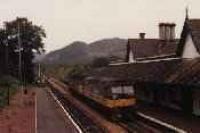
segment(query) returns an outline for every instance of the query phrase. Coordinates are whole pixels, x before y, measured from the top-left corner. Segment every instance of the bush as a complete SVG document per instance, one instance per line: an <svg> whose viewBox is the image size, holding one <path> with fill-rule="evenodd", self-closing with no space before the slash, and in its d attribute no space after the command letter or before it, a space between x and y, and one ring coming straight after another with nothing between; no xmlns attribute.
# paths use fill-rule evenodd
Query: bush
<svg viewBox="0 0 200 133"><path fill-rule="evenodd" d="M15 78L11 76L4 76L0 78L0 86L3 87L8 87L15 88L20 85L19 79L18 81L16 78Z"/></svg>
<svg viewBox="0 0 200 133"><path fill-rule="evenodd" d="M99 58L95 58L92 63L92 67L96 68L100 67L104 67L109 65L109 61L108 58L104 57L97 57Z"/></svg>
<svg viewBox="0 0 200 133"><path fill-rule="evenodd" d="M77 65L72 68L71 69L68 73L67 75L68 77L69 78L73 80L78 80L82 79L85 75L85 74L87 71L87 67L85 66L79 65Z"/></svg>
<svg viewBox="0 0 200 133"><path fill-rule="evenodd" d="M16 90L20 84L20 82L15 78L11 76L4 76L0 78L0 107L2 107L6 105L8 98L8 88L9 90L9 95L11 95L15 94Z"/></svg>

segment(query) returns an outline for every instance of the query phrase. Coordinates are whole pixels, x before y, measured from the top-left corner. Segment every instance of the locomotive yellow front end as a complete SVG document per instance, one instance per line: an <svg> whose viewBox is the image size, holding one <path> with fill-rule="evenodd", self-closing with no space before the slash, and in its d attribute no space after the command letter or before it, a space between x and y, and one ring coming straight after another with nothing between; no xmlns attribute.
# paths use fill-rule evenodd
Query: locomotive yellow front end
<svg viewBox="0 0 200 133"><path fill-rule="evenodd" d="M122 99L114 100L107 99L105 102L105 106L107 106L109 108L117 108L130 107L135 105L136 104L136 100L133 96L133 98Z"/></svg>
<svg viewBox="0 0 200 133"><path fill-rule="evenodd" d="M125 85L121 83L117 84L113 84L113 85L111 84L109 88L110 88L110 95L108 100L107 98L107 106L111 108L122 108L132 106L134 106L136 102L135 96L134 92L135 93L133 85Z"/></svg>

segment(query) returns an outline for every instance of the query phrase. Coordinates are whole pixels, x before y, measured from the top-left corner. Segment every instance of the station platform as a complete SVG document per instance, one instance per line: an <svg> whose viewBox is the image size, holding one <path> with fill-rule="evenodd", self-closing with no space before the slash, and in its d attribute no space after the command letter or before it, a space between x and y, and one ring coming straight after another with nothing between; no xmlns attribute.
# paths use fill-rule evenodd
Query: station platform
<svg viewBox="0 0 200 133"><path fill-rule="evenodd" d="M195 116L185 116L182 112L178 111L175 111L171 109L156 106L148 105L138 105L138 113L141 113L143 115L147 116L147 117L155 119L155 121L159 121L161 124L165 124L176 128L182 132L199 133L200 131L200 118Z"/></svg>
<svg viewBox="0 0 200 133"><path fill-rule="evenodd" d="M79 133L76 126L73 124L71 120L67 117L66 116L63 111L55 101L50 95L45 88L38 88L37 93L37 132L40 133Z"/></svg>

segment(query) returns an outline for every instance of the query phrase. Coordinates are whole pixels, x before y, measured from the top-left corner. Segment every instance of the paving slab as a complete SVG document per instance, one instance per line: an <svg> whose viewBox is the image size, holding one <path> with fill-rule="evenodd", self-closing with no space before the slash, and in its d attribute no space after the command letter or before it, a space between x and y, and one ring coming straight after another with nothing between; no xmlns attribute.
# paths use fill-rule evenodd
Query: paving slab
<svg viewBox="0 0 200 133"><path fill-rule="evenodd" d="M198 117L193 116L189 117L186 117L183 113L169 109L160 107L145 105L140 105L138 108L138 112L140 112L146 115L157 119L168 124L172 124L171 125L186 131L187 132L195 133L199 133L200 131L200 118Z"/></svg>
<svg viewBox="0 0 200 133"><path fill-rule="evenodd" d="M74 125L72 123L68 117L67 119L67 117L59 106L54 100L50 94L48 93L46 88L41 88L37 90L37 128L38 133L78 133L78 131Z"/></svg>

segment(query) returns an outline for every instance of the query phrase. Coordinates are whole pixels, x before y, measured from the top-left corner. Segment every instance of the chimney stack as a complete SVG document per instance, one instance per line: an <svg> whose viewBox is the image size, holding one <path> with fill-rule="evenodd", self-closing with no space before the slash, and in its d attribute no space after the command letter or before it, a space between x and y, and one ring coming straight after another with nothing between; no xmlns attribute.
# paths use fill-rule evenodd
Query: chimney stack
<svg viewBox="0 0 200 133"><path fill-rule="evenodd" d="M160 40L167 41L175 40L175 28L176 24L174 23L160 23L159 26L159 34Z"/></svg>
<svg viewBox="0 0 200 133"><path fill-rule="evenodd" d="M145 39L145 37L146 33L139 33L139 38L141 39Z"/></svg>

